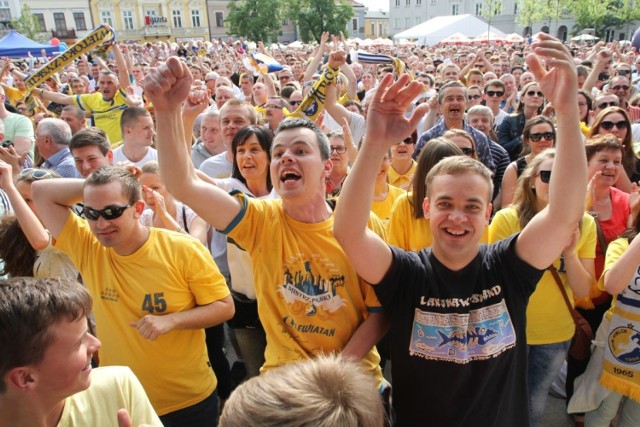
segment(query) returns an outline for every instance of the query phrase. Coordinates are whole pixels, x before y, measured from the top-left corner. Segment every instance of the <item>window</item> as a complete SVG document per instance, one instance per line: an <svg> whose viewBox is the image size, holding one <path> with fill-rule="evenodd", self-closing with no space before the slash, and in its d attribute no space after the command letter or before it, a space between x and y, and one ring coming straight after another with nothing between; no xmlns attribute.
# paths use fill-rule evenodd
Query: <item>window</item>
<svg viewBox="0 0 640 427"><path fill-rule="evenodd" d="M400 0L395 0L395 6L398 7L400 6Z"/></svg>
<svg viewBox="0 0 640 427"><path fill-rule="evenodd" d="M133 11L129 10L128 10L124 10L122 13L123 21L125 30L134 30Z"/></svg>
<svg viewBox="0 0 640 427"><path fill-rule="evenodd" d="M411 0L406 0L405 4L407 5L405 6L410 6L411 4Z"/></svg>
<svg viewBox="0 0 640 427"><path fill-rule="evenodd" d="M101 17L102 23L108 24L109 25L113 27L113 21L112 16L110 11L101 11Z"/></svg>
<svg viewBox="0 0 640 427"><path fill-rule="evenodd" d="M370 31L371 35L376 35L375 32L375 23L371 23L370 26Z"/></svg>
<svg viewBox="0 0 640 427"><path fill-rule="evenodd" d="M287 26L291 24L290 23L289 19L283 19L282 24L283 26Z"/></svg>
<svg viewBox="0 0 640 427"><path fill-rule="evenodd" d="M198 10L192 9L191 11L191 15L192 27L199 27L201 26L200 11Z"/></svg>
<svg viewBox="0 0 640 427"><path fill-rule="evenodd" d="M422 21L422 18L418 16L416 16L415 19L415 25L419 25Z"/></svg>
<svg viewBox="0 0 640 427"><path fill-rule="evenodd" d="M396 29L400 28L400 18L395 18L394 23L394 25Z"/></svg>
<svg viewBox="0 0 640 427"><path fill-rule="evenodd" d="M452 15L458 15L459 13L459 4L453 4L452 7Z"/></svg>
<svg viewBox="0 0 640 427"><path fill-rule="evenodd" d="M146 16L154 17L158 16L156 14L156 10L146 10L145 15L146 13Z"/></svg>
<svg viewBox="0 0 640 427"><path fill-rule="evenodd" d="M73 16L76 28L76 30L81 31L87 30L84 12L73 12Z"/></svg>
<svg viewBox="0 0 640 427"><path fill-rule="evenodd" d="M378 35L381 36L385 34L385 31L383 31L383 27L382 23L379 23L378 26Z"/></svg>
<svg viewBox="0 0 640 427"><path fill-rule="evenodd" d="M477 16L481 16L482 14L482 3L476 3L475 6L475 15Z"/></svg>
<svg viewBox="0 0 640 427"><path fill-rule="evenodd" d="M431 4L434 5L436 4L437 0L431 0Z"/></svg>
<svg viewBox="0 0 640 427"><path fill-rule="evenodd" d="M66 31L67 29L65 17L64 13L53 13L55 30L59 31Z"/></svg>
<svg viewBox="0 0 640 427"><path fill-rule="evenodd" d="M12 20L9 2L8 0L0 0L0 20L3 21L10 21Z"/></svg>
<svg viewBox="0 0 640 427"><path fill-rule="evenodd" d="M411 26L411 19L410 17L406 17L405 20L405 28L410 28Z"/></svg>
<svg viewBox="0 0 640 427"><path fill-rule="evenodd" d="M513 14L516 15L517 15L518 11L518 2L516 2L518 1L514 2L514 9Z"/></svg>
<svg viewBox="0 0 640 427"><path fill-rule="evenodd" d="M422 4L422 0L416 0L416 5L418 6Z"/></svg>
<svg viewBox="0 0 640 427"><path fill-rule="evenodd" d="M224 27L224 13L222 12L215 12L215 15L216 27L220 28Z"/></svg>
<svg viewBox="0 0 640 427"><path fill-rule="evenodd" d="M358 19L356 18L352 18L351 23L351 30L354 32L358 32Z"/></svg>
<svg viewBox="0 0 640 427"><path fill-rule="evenodd" d="M41 32L43 32L47 31L44 18L44 14L42 13L33 13L34 17L37 19L40 29Z"/></svg>
<svg viewBox="0 0 640 427"><path fill-rule="evenodd" d="M183 27L182 22L182 14L180 10L173 10L172 13L173 23L173 27L176 28L181 28Z"/></svg>

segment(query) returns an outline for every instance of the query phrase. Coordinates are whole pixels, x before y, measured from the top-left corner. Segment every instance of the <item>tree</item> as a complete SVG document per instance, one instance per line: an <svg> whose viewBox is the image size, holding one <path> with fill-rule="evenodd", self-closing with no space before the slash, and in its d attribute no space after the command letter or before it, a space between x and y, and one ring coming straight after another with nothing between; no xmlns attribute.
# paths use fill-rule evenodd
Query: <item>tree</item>
<svg viewBox="0 0 640 427"><path fill-rule="evenodd" d="M228 26L230 34L237 36L243 36L254 41L273 42L277 42L282 26L282 14L283 0L243 0L229 2L229 12L226 22Z"/></svg>
<svg viewBox="0 0 640 427"><path fill-rule="evenodd" d="M353 9L351 5L344 0L292 0L289 6L289 13L292 19L297 23L300 33L300 37L303 42L309 42L313 40L319 42L321 34L326 31L332 34L339 34L342 30L347 38L346 26L353 16Z"/></svg>
<svg viewBox="0 0 640 427"><path fill-rule="evenodd" d="M576 22L574 29L575 34L584 28L593 28L597 36L602 36L605 31L611 28L619 28L628 23L640 19L640 3L633 0L571 0L570 5L570 11Z"/></svg>
<svg viewBox="0 0 640 427"><path fill-rule="evenodd" d="M32 14L29 5L23 4L21 12L19 17L11 22L12 27L17 31L23 35L33 40L34 40L38 37L41 30L38 20L35 15Z"/></svg>
<svg viewBox="0 0 640 427"><path fill-rule="evenodd" d="M494 16L498 15L502 13L503 3L502 5L502 0L484 0L482 3L481 14L480 12L481 17L485 19L488 23L488 27L487 31L490 32L491 23L494 17Z"/></svg>

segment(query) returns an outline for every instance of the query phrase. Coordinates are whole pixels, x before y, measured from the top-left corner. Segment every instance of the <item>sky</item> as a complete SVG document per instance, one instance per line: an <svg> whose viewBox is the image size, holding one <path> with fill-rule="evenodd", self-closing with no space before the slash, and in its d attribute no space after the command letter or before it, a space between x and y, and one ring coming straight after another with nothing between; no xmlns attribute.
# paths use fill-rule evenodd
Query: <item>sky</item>
<svg viewBox="0 0 640 427"><path fill-rule="evenodd" d="M369 10L374 11L382 10L387 11L389 10L389 0L356 0L357 2L362 4L369 8Z"/></svg>

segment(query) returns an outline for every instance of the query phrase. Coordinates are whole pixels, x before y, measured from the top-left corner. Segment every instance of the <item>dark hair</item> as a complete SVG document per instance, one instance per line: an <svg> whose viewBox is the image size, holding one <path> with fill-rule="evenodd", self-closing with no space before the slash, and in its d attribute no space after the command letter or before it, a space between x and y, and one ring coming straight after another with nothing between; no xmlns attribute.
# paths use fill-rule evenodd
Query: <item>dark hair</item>
<svg viewBox="0 0 640 427"><path fill-rule="evenodd" d="M134 123L141 117L150 117L149 111L142 107L130 107L123 110L120 120L120 124L121 130L124 134L124 128L130 126Z"/></svg>
<svg viewBox="0 0 640 427"><path fill-rule="evenodd" d="M585 142L585 149L587 158L587 162L588 161L599 152L607 150L619 150L621 154L624 154L624 149L623 145L619 143L618 138L611 134L600 134L589 138Z"/></svg>
<svg viewBox="0 0 640 427"><path fill-rule="evenodd" d="M109 184L113 182L117 182L120 183L123 195L128 198L130 203L134 203L139 200L141 200L141 185L134 175L128 170L119 166L107 165L99 168L91 173L84 183L84 187L89 186L97 186Z"/></svg>
<svg viewBox="0 0 640 427"><path fill-rule="evenodd" d="M86 316L91 312L92 300L86 288L75 281L57 278L38 279L21 277L0 282L0 349L0 378L4 378L7 372L16 367L36 364L41 361L47 348L51 343L53 337L50 331L51 326L63 320L74 321ZM6 390L5 382L0 380L0 394Z"/></svg>
<svg viewBox="0 0 640 427"><path fill-rule="evenodd" d="M106 134L102 129L95 127L86 127L77 132L71 139L69 147L72 152L74 149L89 146L94 146L98 147L101 153L106 156L111 147L111 145Z"/></svg>
<svg viewBox="0 0 640 427"><path fill-rule="evenodd" d="M320 151L322 160L328 160L330 156L330 151L328 138L316 124L310 120L297 118L283 120L278 127L277 133L287 130L299 128L305 128L313 131L316 136L316 142Z"/></svg>
<svg viewBox="0 0 640 427"><path fill-rule="evenodd" d="M241 128L233 138L231 148L234 155L231 177L237 179L245 184L246 184L246 180L240 171L237 163L237 159L236 155L238 147L244 145L249 138L253 135L255 135L262 149L266 152L269 163L271 162L271 157L272 135L267 129L257 125L251 125ZM267 171L267 187L269 191L273 188L269 171Z"/></svg>
<svg viewBox="0 0 640 427"><path fill-rule="evenodd" d="M17 277L24 276L29 277L33 276L33 270L37 255L36 250L32 247L21 228L17 219L13 214L5 214L0 220L0 258L4 261L4 265L0 275L8 275L11 277Z"/></svg>
<svg viewBox="0 0 640 427"><path fill-rule="evenodd" d="M578 95L582 95L585 99L587 104L588 109L587 112L587 119L588 117L589 111L593 110L593 105L594 101L592 97L588 92L583 89L579 89L578 91ZM583 118L580 118L581 121L583 121Z"/></svg>
<svg viewBox="0 0 640 427"><path fill-rule="evenodd" d="M444 158L458 155L463 156L462 150L452 142L439 138L435 138L428 141L424 146L418 157L412 184L412 198L413 214L416 219L424 218L424 213L422 207L423 202L427 194L426 182L425 181L428 173L438 162Z"/></svg>
<svg viewBox="0 0 640 427"><path fill-rule="evenodd" d="M486 83L484 87L484 89L485 93L489 86L495 86L505 90L506 88L505 83L498 79L492 79Z"/></svg>
<svg viewBox="0 0 640 427"><path fill-rule="evenodd" d="M526 121L522 134L522 147L521 156L529 153L530 149L529 144L529 139L531 132L532 127L541 124L548 124L551 128L555 136L555 129L553 121L549 118L545 116L541 115L537 115Z"/></svg>

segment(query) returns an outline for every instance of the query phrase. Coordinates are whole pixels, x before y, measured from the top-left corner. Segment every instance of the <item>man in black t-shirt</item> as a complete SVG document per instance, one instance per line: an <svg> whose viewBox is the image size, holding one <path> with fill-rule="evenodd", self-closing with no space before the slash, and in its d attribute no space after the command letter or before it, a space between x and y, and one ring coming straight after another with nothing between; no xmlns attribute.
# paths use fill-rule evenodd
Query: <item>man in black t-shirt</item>
<svg viewBox="0 0 640 427"><path fill-rule="evenodd" d="M392 248L366 229L376 176L383 158L391 145L411 134L424 111L420 105L409 120L403 115L422 88L404 76L392 84L392 78L383 79L369 109L366 136L358 158L345 183L337 206L334 233L359 275L374 286L379 299L391 319L393 396L398 425L461 426L528 426L529 416L526 383L526 304L542 273L562 252L583 214L586 185L586 161L580 134L577 104L577 74L569 50L553 37L542 33L532 47L533 54L527 58L529 68L536 76L541 89L556 108L558 119L557 151L551 177L549 203L519 234L492 245L479 245L491 212L492 181L490 171L481 163L466 157L450 157L440 162L427 174L427 195L422 205L432 234L432 246L417 253Z"/></svg>

